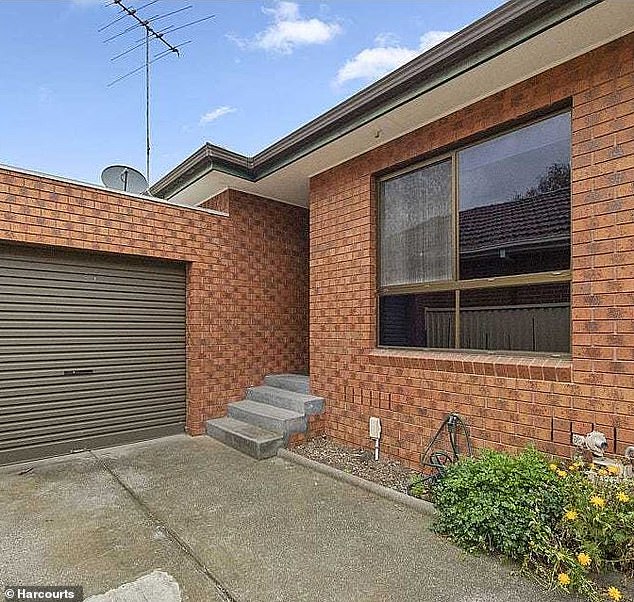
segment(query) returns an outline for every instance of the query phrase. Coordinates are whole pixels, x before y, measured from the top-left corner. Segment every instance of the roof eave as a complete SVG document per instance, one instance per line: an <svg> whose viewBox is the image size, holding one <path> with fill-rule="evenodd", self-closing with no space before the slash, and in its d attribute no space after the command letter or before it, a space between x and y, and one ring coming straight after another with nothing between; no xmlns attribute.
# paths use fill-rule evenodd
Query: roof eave
<svg viewBox="0 0 634 602"><path fill-rule="evenodd" d="M213 170L237 176L250 181L256 181L354 129L403 102L425 92L425 85L432 79L436 80L435 85L441 85L443 73L450 75L461 62L473 62L470 68L605 0L511 0L423 54L382 78L252 157L248 157L208 143L202 147L149 188L154 195L170 197ZM480 61L473 59L480 55Z"/></svg>
<svg viewBox="0 0 634 602"><path fill-rule="evenodd" d="M180 164L150 187L150 192L155 195L168 196L185 185L193 183L210 171L215 169L249 180L253 180L253 159L239 154L219 146L209 143L205 143Z"/></svg>

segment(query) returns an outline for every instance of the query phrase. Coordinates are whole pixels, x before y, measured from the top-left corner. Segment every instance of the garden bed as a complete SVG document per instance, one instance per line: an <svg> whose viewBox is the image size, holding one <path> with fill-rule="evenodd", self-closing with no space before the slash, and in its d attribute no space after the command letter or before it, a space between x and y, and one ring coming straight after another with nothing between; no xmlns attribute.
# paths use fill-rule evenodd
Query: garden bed
<svg viewBox="0 0 634 602"><path fill-rule="evenodd" d="M578 461L557 462L530 448L515 455L484 450L474 459L452 466L435 490L436 518L433 529L467 550L501 555L519 563L544 586L580 596L591 602L634 602L633 580L634 542L634 488L631 480L622 481L605 471L597 470L593 478L588 478L596 469L593 465ZM322 464L325 472L335 470L344 479L356 480L356 486L376 487L388 495L431 506L430 502L402 496L420 473L395 461L374 459L372 451L338 444L323 436L294 448L291 455L304 457L318 470L316 463Z"/></svg>
<svg viewBox="0 0 634 602"><path fill-rule="evenodd" d="M407 486L418 473L414 470L404 466L398 462L381 459L375 462L373 452L360 448L349 447L335 443L324 437L319 437L293 448L292 451L302 456L361 478L395 490L401 493L407 493Z"/></svg>

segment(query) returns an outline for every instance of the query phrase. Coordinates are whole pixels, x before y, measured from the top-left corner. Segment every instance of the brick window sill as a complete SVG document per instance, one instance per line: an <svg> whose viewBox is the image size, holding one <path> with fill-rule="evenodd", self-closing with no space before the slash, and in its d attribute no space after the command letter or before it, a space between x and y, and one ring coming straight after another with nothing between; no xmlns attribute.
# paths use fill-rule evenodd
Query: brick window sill
<svg viewBox="0 0 634 602"><path fill-rule="evenodd" d="M571 382L571 360L567 358L536 356L497 355L484 353L449 351L413 350L378 348L371 351L368 356L370 363L377 365L410 368L477 375L565 382Z"/></svg>

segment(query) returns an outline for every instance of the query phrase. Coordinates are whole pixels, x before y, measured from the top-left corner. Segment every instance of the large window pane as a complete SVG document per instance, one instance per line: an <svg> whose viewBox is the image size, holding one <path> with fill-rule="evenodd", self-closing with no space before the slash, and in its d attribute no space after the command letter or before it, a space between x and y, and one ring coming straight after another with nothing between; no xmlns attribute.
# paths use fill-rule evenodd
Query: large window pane
<svg viewBox="0 0 634 602"><path fill-rule="evenodd" d="M459 279L467 279L570 269L570 115L566 113L539 122L458 152L459 226Z"/></svg>
<svg viewBox="0 0 634 602"><path fill-rule="evenodd" d="M379 304L379 344L386 346L433 348L460 348L477 350L570 353L570 282L554 283L546 272L570 271L570 161L571 133L570 113L551 117L453 153L452 158L383 181L380 186L379 219L379 284L383 289ZM397 294L390 287L448 281L438 292ZM534 284L518 284L500 287L494 277L519 276L530 273L544 276L530 279ZM459 282L483 278L477 289L465 289ZM458 203L458 215L454 215L454 184ZM455 241L453 227L457 220L459 240ZM426 287L411 287L412 291L424 291ZM457 258L458 274L454 268Z"/></svg>
<svg viewBox="0 0 634 602"><path fill-rule="evenodd" d="M570 349L570 283L565 283L468 290L460 292L460 335L461 347L465 349L506 350L568 353Z"/></svg>
<svg viewBox="0 0 634 602"><path fill-rule="evenodd" d="M455 292L440 292L433 293L384 296L380 298L380 323L379 344L385 346L441 348L453 348L455 343Z"/></svg>
<svg viewBox="0 0 634 602"><path fill-rule="evenodd" d="M452 208L451 161L447 160L394 178L381 183L379 215L380 231L380 285L385 286L418 283L452 279Z"/></svg>

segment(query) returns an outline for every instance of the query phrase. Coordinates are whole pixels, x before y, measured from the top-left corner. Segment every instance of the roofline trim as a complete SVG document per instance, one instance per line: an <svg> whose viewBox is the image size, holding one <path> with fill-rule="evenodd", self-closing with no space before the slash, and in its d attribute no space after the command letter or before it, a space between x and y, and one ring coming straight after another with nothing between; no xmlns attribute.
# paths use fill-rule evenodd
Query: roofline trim
<svg viewBox="0 0 634 602"><path fill-rule="evenodd" d="M200 173L215 170L255 182L296 161L398 107L440 86L508 50L605 0L511 0L442 42L288 135L252 157L248 157L209 143L205 144L152 186L151 192L169 197L179 193L201 177Z"/></svg>

